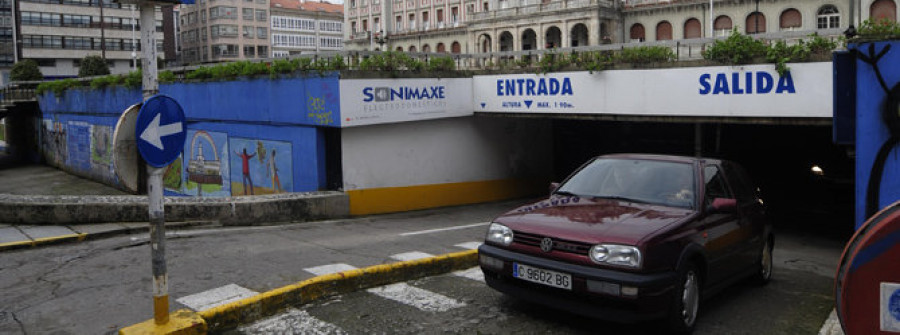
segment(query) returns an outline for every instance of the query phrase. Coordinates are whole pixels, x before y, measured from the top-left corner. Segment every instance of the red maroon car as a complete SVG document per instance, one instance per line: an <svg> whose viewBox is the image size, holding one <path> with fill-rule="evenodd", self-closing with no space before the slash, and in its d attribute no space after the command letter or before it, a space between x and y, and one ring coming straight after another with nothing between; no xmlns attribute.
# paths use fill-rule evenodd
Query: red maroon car
<svg viewBox="0 0 900 335"><path fill-rule="evenodd" d="M596 318L622 322L632 322L649 319L665 319L671 331L689 334L694 328L701 298L746 277L752 277L761 284L768 282L772 272L773 233L756 190L744 170L735 163L715 159L654 155L618 154L597 157L588 162L554 189L548 199L513 210L495 219L488 229L485 244L479 248L479 261L488 285L501 292L525 300Z"/></svg>

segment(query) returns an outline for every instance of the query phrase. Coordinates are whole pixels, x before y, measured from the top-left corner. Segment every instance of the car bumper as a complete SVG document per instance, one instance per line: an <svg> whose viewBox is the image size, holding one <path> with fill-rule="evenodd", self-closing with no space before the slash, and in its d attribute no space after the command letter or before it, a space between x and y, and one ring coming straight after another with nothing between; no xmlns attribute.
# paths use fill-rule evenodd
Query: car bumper
<svg viewBox="0 0 900 335"><path fill-rule="evenodd" d="M481 264L487 285L496 290L520 299L590 317L621 322L633 322L663 318L674 300L672 296L677 278L677 274L673 272L646 274L638 274L590 267L541 258L502 249L488 245L481 245L479 249L479 255L501 260L503 264L502 270ZM514 262L572 275L572 291L534 283L513 277L512 267ZM600 283L637 288L637 296L628 296L617 294L596 292L588 289L589 281L593 284Z"/></svg>

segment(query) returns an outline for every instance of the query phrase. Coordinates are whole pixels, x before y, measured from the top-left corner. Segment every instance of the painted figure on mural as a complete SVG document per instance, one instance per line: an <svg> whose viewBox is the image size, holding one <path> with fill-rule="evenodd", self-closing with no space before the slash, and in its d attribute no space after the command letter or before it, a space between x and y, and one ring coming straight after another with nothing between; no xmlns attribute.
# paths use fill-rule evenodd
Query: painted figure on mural
<svg viewBox="0 0 900 335"><path fill-rule="evenodd" d="M249 186L249 194L252 195L254 194L254 189L251 177L250 178L249 160L257 155L255 153L248 155L245 147L242 152L235 152L236 155L239 155L242 160L242 172L243 178L242 180L244 195L248 195L248 184Z"/></svg>
<svg viewBox="0 0 900 335"><path fill-rule="evenodd" d="M271 155L268 160L268 174L272 181L272 189L274 193L279 193L283 191L281 185L278 175L278 169L276 163L276 150L273 148L271 152Z"/></svg>

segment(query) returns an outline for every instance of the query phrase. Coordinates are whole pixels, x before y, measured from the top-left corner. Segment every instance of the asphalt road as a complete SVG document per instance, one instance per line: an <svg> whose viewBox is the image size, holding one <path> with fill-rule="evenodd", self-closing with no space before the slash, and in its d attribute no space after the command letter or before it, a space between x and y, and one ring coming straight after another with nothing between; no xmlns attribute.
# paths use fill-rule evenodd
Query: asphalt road
<svg viewBox="0 0 900 335"><path fill-rule="evenodd" d="M223 228L177 232L168 238L167 253L171 310L185 308L176 299L232 284L257 292L263 292L315 276L307 268L338 263L361 267L395 261L390 256L415 251L438 255L462 250L457 244L482 240L487 221L524 201L512 201L325 222L302 223L267 227ZM0 253L0 334L113 334L120 328L152 318L150 251L145 234ZM508 299L475 280L441 275L408 284L443 293L466 305L442 313L418 313L364 291L305 306L298 309L321 318L349 332L417 333L422 332L505 333L509 332L594 333L612 328L617 333L655 333L652 325L618 325L584 319ZM778 234L775 255L776 269L772 284L761 288L741 284L704 303L698 334L815 334L832 308L831 288L833 272L844 241L803 234Z"/></svg>

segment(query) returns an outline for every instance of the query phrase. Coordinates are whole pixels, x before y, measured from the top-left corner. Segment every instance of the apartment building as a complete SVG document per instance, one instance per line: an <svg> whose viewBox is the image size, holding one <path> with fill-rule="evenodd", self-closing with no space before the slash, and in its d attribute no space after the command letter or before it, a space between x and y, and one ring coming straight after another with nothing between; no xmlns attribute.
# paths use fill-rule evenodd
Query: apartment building
<svg viewBox="0 0 900 335"><path fill-rule="evenodd" d="M271 57L269 22L269 0L197 0L196 4L181 6L180 18L182 62L186 64L196 63L240 60Z"/></svg>
<svg viewBox="0 0 900 335"><path fill-rule="evenodd" d="M16 0L19 21L15 28L19 49L17 59L32 59L37 62L46 79L72 77L77 75L81 59L90 55L99 55L107 60L111 73L127 73L135 68L134 60L140 56L140 31L139 10L108 0L92 0ZM162 52L163 38L162 10L157 9L155 24L157 35L157 49Z"/></svg>
<svg viewBox="0 0 900 335"><path fill-rule="evenodd" d="M898 12L895 0L752 0L469 0L347 0L345 22L348 27L345 33L345 45L348 50L393 50L415 52L475 53L501 51L517 51L614 43L685 39L726 36L734 27L748 34L785 31L820 31L831 35L869 18L896 21Z"/></svg>
<svg viewBox="0 0 900 335"><path fill-rule="evenodd" d="M304 2L297 0L270 0L271 24L273 57L284 57L306 53L324 51L338 51L343 49L343 5L324 2Z"/></svg>

